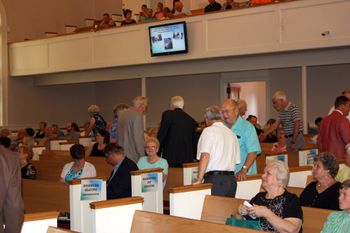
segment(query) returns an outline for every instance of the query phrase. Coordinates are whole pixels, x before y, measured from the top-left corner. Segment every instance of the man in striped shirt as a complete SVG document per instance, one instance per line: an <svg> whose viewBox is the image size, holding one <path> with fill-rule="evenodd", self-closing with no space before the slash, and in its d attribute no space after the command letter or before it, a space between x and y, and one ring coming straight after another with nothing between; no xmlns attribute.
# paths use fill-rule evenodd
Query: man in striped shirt
<svg viewBox="0 0 350 233"><path fill-rule="evenodd" d="M303 128L300 111L298 107L287 100L287 97L284 91L278 91L274 93L272 100L273 106L275 110L279 112L278 118L274 124L262 134L261 139L263 139L271 132L276 129L281 125L285 132L285 136L287 141L287 147L288 151L296 151L300 149L304 145Z"/></svg>

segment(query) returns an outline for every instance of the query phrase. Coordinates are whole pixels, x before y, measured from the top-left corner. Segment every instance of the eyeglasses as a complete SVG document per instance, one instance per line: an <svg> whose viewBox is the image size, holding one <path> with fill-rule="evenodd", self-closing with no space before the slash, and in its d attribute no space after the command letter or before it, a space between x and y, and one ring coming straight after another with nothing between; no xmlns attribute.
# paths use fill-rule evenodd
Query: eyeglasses
<svg viewBox="0 0 350 233"><path fill-rule="evenodd" d="M157 148L157 146L145 146L146 149L153 149Z"/></svg>
<svg viewBox="0 0 350 233"><path fill-rule="evenodd" d="M221 109L220 112L223 113L228 113L233 111L233 108L229 108L231 109Z"/></svg>

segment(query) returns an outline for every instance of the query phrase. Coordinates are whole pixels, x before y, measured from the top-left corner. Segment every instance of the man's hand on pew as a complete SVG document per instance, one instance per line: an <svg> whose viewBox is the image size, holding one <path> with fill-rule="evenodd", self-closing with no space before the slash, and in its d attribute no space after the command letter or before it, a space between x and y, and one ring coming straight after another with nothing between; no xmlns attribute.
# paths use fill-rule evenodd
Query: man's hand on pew
<svg viewBox="0 0 350 233"><path fill-rule="evenodd" d="M237 182L238 181L242 181L246 180L247 176L246 173L247 175L247 171L245 169L241 169L236 175Z"/></svg>

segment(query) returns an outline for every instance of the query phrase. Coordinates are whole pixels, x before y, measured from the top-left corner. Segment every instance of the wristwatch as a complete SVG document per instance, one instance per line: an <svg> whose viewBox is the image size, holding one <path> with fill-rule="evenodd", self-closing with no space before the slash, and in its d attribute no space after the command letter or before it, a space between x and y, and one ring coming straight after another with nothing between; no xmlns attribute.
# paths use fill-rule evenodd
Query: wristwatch
<svg viewBox="0 0 350 233"><path fill-rule="evenodd" d="M245 164L242 168L246 170L248 170L246 165Z"/></svg>

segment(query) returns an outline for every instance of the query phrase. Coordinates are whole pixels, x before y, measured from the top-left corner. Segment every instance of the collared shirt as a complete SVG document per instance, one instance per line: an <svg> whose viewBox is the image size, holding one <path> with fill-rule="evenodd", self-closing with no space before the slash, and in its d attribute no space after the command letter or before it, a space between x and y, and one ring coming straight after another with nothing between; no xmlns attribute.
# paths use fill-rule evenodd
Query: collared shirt
<svg viewBox="0 0 350 233"><path fill-rule="evenodd" d="M237 136L239 143L240 147L241 161L236 167L236 171L240 171L245 163L248 153L252 153L255 152L260 155L261 151L260 144L257 135L256 131L253 125L249 122L245 120L240 116L239 115L235 123L231 128L231 129ZM251 166L247 172L247 175L252 175L257 173L256 161L254 161L254 162Z"/></svg>
<svg viewBox="0 0 350 233"><path fill-rule="evenodd" d="M115 174L124 160L126 158L124 157L120 162L113 167L113 172L110 177L109 177L107 181L107 186L109 183L113 178Z"/></svg>
<svg viewBox="0 0 350 233"><path fill-rule="evenodd" d="M280 120L286 135L292 135L294 132L294 126L296 121L299 120L301 121L301 118L300 111L298 107L290 102L289 102L286 108L280 111L279 114L279 120ZM302 132L303 130L303 126L302 122L300 122L300 126L299 131Z"/></svg>
<svg viewBox="0 0 350 233"><path fill-rule="evenodd" d="M200 137L198 144L197 155L197 159L199 160L201 156L201 153L207 153L210 155L208 164L206 172L213 171L235 171L235 166L241 162L240 157L239 144L236 135L231 131L221 122L215 122L210 126L204 129Z"/></svg>

